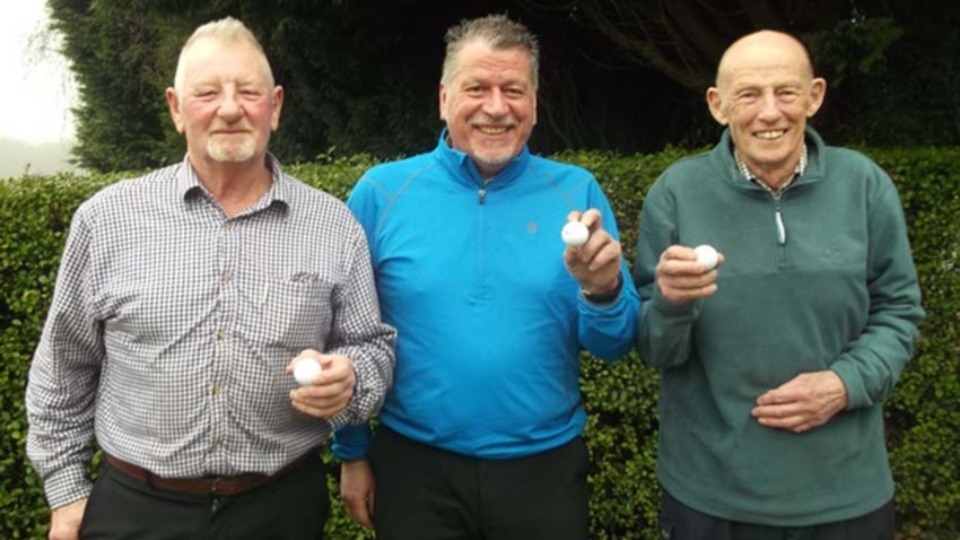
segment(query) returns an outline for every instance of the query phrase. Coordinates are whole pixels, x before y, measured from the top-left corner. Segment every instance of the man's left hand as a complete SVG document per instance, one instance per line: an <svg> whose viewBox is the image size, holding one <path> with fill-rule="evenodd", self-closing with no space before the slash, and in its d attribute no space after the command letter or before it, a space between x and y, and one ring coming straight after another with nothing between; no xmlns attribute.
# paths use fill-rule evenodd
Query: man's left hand
<svg viewBox="0 0 960 540"><path fill-rule="evenodd" d="M829 370L815 372L803 373L777 388L766 392L757 399L757 406L750 412L762 426L789 430L799 433L809 430L824 424L847 407L847 394L844 384L836 373Z"/></svg>
<svg viewBox="0 0 960 540"><path fill-rule="evenodd" d="M602 226L602 216L597 209L589 209L581 215L578 211L571 212L567 218L568 222L579 221L587 227L590 233L586 243L578 247L568 246L563 253L564 262L569 272L580 284L584 292L596 294L612 291L617 286L621 269L622 247Z"/></svg>
<svg viewBox="0 0 960 540"><path fill-rule="evenodd" d="M291 403L294 408L306 414L320 418L330 418L344 409L353 395L356 384L356 376L352 363L347 357L340 355L327 355L312 349L308 349L303 351L287 365L286 372L292 373L294 364L299 358L309 357L318 361L323 369L311 385L303 386L290 392Z"/></svg>

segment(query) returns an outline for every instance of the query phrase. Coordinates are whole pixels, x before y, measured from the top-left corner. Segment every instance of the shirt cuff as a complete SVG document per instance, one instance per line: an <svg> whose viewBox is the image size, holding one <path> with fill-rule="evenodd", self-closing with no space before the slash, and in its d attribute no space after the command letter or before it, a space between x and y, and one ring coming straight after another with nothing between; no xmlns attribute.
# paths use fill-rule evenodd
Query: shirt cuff
<svg viewBox="0 0 960 540"><path fill-rule="evenodd" d="M619 297L623 287L623 278L621 274L618 274L616 286L610 291L599 293L588 293L581 288L581 294L586 301L591 304L601 306L609 305L615 302Z"/></svg>
<svg viewBox="0 0 960 540"><path fill-rule="evenodd" d="M46 477L44 481L44 489L49 507L55 509L69 504L81 499L89 497L92 490L92 484L86 475L86 467L82 464L72 464Z"/></svg>
<svg viewBox="0 0 960 540"><path fill-rule="evenodd" d="M371 433L368 425L361 426L346 426L335 430L331 447L332 452L337 459L343 462L360 460L365 459L370 445Z"/></svg>

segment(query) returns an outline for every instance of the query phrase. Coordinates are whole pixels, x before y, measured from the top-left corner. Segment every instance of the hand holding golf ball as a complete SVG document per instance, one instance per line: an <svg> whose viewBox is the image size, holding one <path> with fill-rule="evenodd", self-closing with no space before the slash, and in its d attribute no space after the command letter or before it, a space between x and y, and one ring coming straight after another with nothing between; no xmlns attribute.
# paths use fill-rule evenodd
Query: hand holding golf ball
<svg viewBox="0 0 960 540"><path fill-rule="evenodd" d="M301 385L289 392L292 407L303 413L319 418L329 418L343 410L351 399L357 384L357 373L350 358L339 354L326 354L314 349L306 349L301 352L286 365L286 372Z"/></svg>
<svg viewBox="0 0 960 540"><path fill-rule="evenodd" d="M682 245L674 245L667 248L661 255L655 270L657 286L663 298L671 303L680 304L709 297L717 292L718 267L724 264L724 255L709 245L703 244L692 248Z"/></svg>
<svg viewBox="0 0 960 540"><path fill-rule="evenodd" d="M567 221L562 228L560 236L566 247L563 252L563 259L565 266L571 275L578 283L585 294L598 295L615 290L621 282L620 276L622 257L621 245L603 226L602 214L595 208L590 208L583 212L576 210L570 212L567 216Z"/></svg>

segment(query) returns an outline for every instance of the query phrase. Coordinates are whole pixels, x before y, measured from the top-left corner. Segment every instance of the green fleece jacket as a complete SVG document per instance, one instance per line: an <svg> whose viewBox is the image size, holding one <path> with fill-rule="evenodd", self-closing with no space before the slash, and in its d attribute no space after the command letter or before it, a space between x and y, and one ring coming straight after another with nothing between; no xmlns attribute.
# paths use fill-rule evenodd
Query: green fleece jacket
<svg viewBox="0 0 960 540"><path fill-rule="evenodd" d="M641 219L634 279L644 301L638 346L643 360L661 371L658 477L664 488L680 501L704 513L731 520L778 526L803 526L853 518L877 509L893 496L893 483L885 447L882 405L912 353L923 311L900 201L890 178L873 161L854 151L829 146L809 127L806 134L809 161L804 173L777 197L740 176L733 157L729 129L712 151L680 161L666 170L647 194ZM849 407L825 424L802 434L760 426L750 413L758 396L805 372L834 370L846 386ZM673 243L691 247L708 243L725 255L725 264L718 269L718 291L711 297L684 304L668 304L655 284L655 268L662 252Z"/></svg>

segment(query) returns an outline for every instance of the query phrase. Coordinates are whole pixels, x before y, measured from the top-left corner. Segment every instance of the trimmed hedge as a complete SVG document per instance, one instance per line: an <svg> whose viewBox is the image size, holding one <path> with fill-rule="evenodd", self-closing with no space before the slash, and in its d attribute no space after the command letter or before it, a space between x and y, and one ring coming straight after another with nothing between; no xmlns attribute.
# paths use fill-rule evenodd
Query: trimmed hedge
<svg viewBox="0 0 960 540"><path fill-rule="evenodd" d="M915 358L906 369L887 408L888 440L897 487L896 504L902 538L933 539L960 538L960 271L960 149L864 150L889 172L898 185L908 221L915 261L919 270L927 314ZM97 190L131 173L82 177L64 174L50 177L29 176L0 181L0 332L0 430L0 539L45 538L48 516L40 480L27 463L24 454L25 426L23 394L30 358L40 336L70 218L77 206ZM642 365L634 352L628 360L609 365L585 354L581 377L584 400L590 414L585 434L591 458L591 538L597 540L657 538L655 527L659 493L653 471L656 453L657 411L657 373ZM628 261L632 262L638 221L644 194L663 168L691 152L669 148L660 154L628 156L594 152L567 152L555 157L593 170L604 187L616 212ZM348 158L321 158L317 163L289 166L291 174L342 198L373 160L365 155ZM336 496L327 530L329 539L373 538L350 522ZM328 451L324 454L330 469L330 492L337 493L336 466Z"/></svg>

